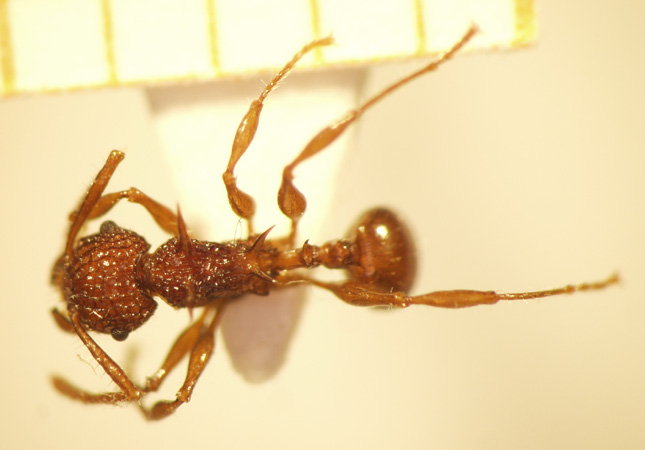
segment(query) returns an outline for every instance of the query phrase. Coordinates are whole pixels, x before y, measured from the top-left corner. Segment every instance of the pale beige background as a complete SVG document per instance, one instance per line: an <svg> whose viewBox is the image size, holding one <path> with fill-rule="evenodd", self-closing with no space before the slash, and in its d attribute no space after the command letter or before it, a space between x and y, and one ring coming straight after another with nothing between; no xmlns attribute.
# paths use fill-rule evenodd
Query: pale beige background
<svg viewBox="0 0 645 450"><path fill-rule="evenodd" d="M645 447L645 326L645 218L644 143L645 66L642 25L645 6L636 0L613 2L570 0L540 4L540 41L533 49L505 54L465 57L402 91L365 117L357 135L357 145L338 180L329 180L339 189L337 213L328 218L329 237L340 235L358 212L375 203L395 206L416 232L422 262L415 292L459 287L513 291L554 287L565 283L599 279L618 269L624 280L623 286L595 294L457 311L416 308L390 314L351 308L322 293L314 293L307 304L285 367L268 383L248 386L233 370L221 347L202 378L193 401L169 421L146 424L134 409L83 406L55 395L48 382L49 373L64 373L82 385L103 390L114 387L103 373L95 374L80 341L57 330L47 313L59 296L47 283L50 265L61 248L65 217L112 147L127 148L132 153L115 178L115 187L135 185L173 205L177 189L169 182L144 95L135 89L13 99L0 102L0 138L3 217L0 328L2 359L0 424L4 448L253 448L636 449ZM133 369L139 379L154 368L186 317L160 305L160 314L127 345L109 345L122 360L137 352ZM372 91L412 69L412 62L373 69L366 90ZM148 222L139 226L126 207L119 217L159 242ZM231 111L235 123L243 111ZM170 380L170 393L180 380Z"/></svg>

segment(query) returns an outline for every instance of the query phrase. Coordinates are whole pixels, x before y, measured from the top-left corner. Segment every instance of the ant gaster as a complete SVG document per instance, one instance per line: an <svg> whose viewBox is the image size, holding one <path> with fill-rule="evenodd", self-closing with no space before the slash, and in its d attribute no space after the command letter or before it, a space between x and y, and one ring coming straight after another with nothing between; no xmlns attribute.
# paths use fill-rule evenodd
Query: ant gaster
<svg viewBox="0 0 645 450"><path fill-rule="evenodd" d="M77 334L95 359L119 388L116 392L90 394L55 375L52 383L62 394L85 403L137 402L146 419L161 419L171 414L182 404L189 401L196 383L213 352L215 331L227 304L244 294L251 293L260 295L298 283L313 285L328 290L345 302L359 306L383 306L400 308L415 305L457 308L496 303L501 300L531 299L603 288L618 281L616 274L604 281L535 292L501 294L491 291L455 290L434 292L413 296L406 294L414 278L416 262L413 243L403 223L389 210L380 208L367 211L350 230L350 237L316 246L306 241L299 247L294 246L298 222L306 207L305 197L293 184L293 172L297 165L326 148L368 109L392 91L425 73L432 71L449 59L473 37L477 30L473 26L454 46L428 65L395 83L316 135L296 158L284 168L278 195L279 209L291 220L291 232L286 238L269 239L271 228L257 235L252 225L255 207L253 198L238 188L234 171L236 164L252 142L265 99L305 53L317 47L330 44L330 37L309 43L289 61L251 104L236 132L229 161L223 176L231 208L248 226L248 238L225 243L208 242L190 238L179 210L175 213L137 189L104 194L106 186L125 154L113 150L78 208L71 215L65 250L54 266L51 282L60 289L67 307L65 312L53 310L55 321L62 329ZM201 314L175 341L160 369L141 386L134 383L125 372L90 336L89 331L108 333L119 342L149 319L157 305L153 297L159 297L175 308L203 308ZM101 217L123 199L142 205L161 228L174 236L151 254L149 245L142 236L108 221L102 223L99 233L78 239L79 232L87 221ZM186 377L174 400L157 402L149 409L140 400L148 393L157 390L164 379L188 353L189 359ZM311 277L302 270L320 266L346 270L347 280L340 282L326 282Z"/></svg>

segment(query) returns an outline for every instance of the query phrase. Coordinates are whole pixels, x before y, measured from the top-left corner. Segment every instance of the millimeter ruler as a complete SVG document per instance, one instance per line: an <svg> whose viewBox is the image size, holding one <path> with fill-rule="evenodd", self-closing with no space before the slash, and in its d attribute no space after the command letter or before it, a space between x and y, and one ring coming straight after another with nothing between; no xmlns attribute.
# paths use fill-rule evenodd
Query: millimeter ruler
<svg viewBox="0 0 645 450"><path fill-rule="evenodd" d="M536 36L533 0L240 0L57 0L0 0L0 95L83 89L122 85L141 85L210 80L225 77L236 77L274 70L283 64L285 58L308 41L332 35L338 45L318 50L308 57L300 66L317 67L347 65L435 54L447 48L474 22L482 30L470 49L511 48L529 44Z"/></svg>

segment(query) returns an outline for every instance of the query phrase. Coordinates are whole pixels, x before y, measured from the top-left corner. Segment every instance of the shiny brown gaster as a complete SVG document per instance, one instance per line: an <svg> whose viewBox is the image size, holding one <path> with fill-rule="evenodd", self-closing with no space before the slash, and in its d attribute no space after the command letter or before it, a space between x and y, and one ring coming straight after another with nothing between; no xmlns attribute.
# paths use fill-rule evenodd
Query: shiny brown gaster
<svg viewBox="0 0 645 450"><path fill-rule="evenodd" d="M70 217L71 223L64 252L54 266L51 282L61 290L67 311L52 310L56 322L63 330L77 334L93 356L118 387L118 391L98 394L86 392L57 376L53 377L53 384L62 394L85 403L137 402L146 419L161 419L171 414L182 404L190 400L194 387L213 351L215 331L227 303L247 293L266 295L271 289L280 289L300 282L328 290L345 302L359 306L406 307L413 304L457 308L496 303L501 300L530 299L603 288L618 281L616 274L604 281L537 292L501 294L491 291L454 290L433 292L414 296L406 294L414 278L416 262L413 243L405 226L391 211L380 208L367 211L351 229L350 237L316 246L307 242L295 248L297 224L306 207L305 197L293 184L293 172L297 165L323 150L368 109L392 91L425 73L434 70L464 46L477 31L473 26L453 47L427 66L392 85L317 134L294 160L284 168L278 199L280 209L291 221L291 232L286 238L268 239L271 229L257 235L252 225L255 208L254 199L237 187L234 171L236 164L252 142L266 98L306 52L332 42L329 38L313 42L306 46L276 75L250 107L236 132L229 162L223 176L231 209L248 224L248 238L225 243L206 242L190 238L180 212L175 213L135 188L105 195L104 190L124 155L121 151L112 151L77 210ZM155 296L178 308L203 308L201 314L175 341L160 368L142 385L135 384L124 371L90 336L89 331L107 333L120 342L150 318L156 307ZM101 217L123 199L139 204L147 210L159 226L174 237L153 252L143 237L110 221L103 222L98 233L79 239L78 234L87 221ZM187 375L174 400L158 402L148 409L140 401L148 393L157 390L165 378L187 354L189 357ZM342 282L327 282L309 277L303 270L319 266L345 270L348 279Z"/></svg>

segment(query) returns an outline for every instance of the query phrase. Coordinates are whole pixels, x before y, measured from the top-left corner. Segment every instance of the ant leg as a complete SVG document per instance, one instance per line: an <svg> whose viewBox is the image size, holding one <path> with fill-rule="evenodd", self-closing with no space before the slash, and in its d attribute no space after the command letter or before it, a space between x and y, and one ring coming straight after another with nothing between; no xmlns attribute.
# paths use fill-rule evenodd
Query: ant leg
<svg viewBox="0 0 645 450"><path fill-rule="evenodd" d="M138 389L121 368L110 358L82 328L79 323L75 326L76 319L70 320L57 310L51 311L56 322L63 330L77 333L92 355L116 384L120 387L123 391L94 394L87 392L71 384L57 375L52 378L54 386L59 392L73 399L88 403L102 403L115 404L121 402L139 400L145 393L156 391L164 379L176 366L187 353L192 350L187 377L174 402L159 402L149 411L141 408L148 419L161 419L175 411L181 404L190 400L190 395L194 386L210 357L214 346L214 332L218 322L218 316L214 316L207 329L203 330L203 324L206 317L211 308L206 308L200 318L192 324L177 338L160 369L152 377L148 378L144 389ZM76 331L80 328L81 332Z"/></svg>
<svg viewBox="0 0 645 450"><path fill-rule="evenodd" d="M193 323L181 333L172 346L159 370L152 376L147 378L145 388L145 392L153 392L157 390L165 378L176 366L191 349L195 347L196 343L202 332L203 324L207 313L210 309L206 308L198 320Z"/></svg>
<svg viewBox="0 0 645 450"><path fill-rule="evenodd" d="M310 283L333 292L340 299L355 306L377 306L406 307L410 305L423 305L447 308L460 308L486 304L493 304L503 300L521 300L541 298L564 294L571 294L576 292L603 289L620 281L618 275L614 274L605 280L577 285L568 285L564 287L548 290L531 292L502 294L491 291L460 290L438 291L415 296L408 296L402 292L383 292L375 290L370 286L352 281L341 283L330 283L309 279L305 280Z"/></svg>
<svg viewBox="0 0 645 450"><path fill-rule="evenodd" d="M306 208L306 200L303 194L293 185L293 171L298 164L312 157L327 147L341 135L347 127L358 119L364 112L395 90L416 78L428 72L436 70L440 65L449 59L467 43L477 33L477 28L473 25L460 40L438 58L417 71L394 83L355 109L347 113L345 117L326 127L313 137L297 157L283 169L282 181L278 194L278 202L280 210L290 219L292 224L290 238L290 242L294 243L298 219L303 215Z"/></svg>
<svg viewBox="0 0 645 450"><path fill-rule="evenodd" d="M144 207L159 226L165 231L172 235L176 235L178 226L177 215L167 207L151 198L137 188L131 187L130 189L104 195L99 198L91 212L85 220L91 220L100 217L105 214L110 210L121 200L125 199L132 203L136 203Z"/></svg>
<svg viewBox="0 0 645 450"><path fill-rule="evenodd" d="M67 317L55 308L51 310L54 321L58 325L60 329L66 332L74 334L75 332L74 328L71 322L68 317Z"/></svg>
<svg viewBox="0 0 645 450"><path fill-rule="evenodd" d="M179 390L174 401L160 401L154 404L151 409L146 409L141 405L141 409L147 420L157 420L162 419L175 412L178 407L190 400L194 387L210 358L213 352L215 339L214 335L221 316L222 303L221 301L207 308L214 310L214 314L208 326L200 333L191 350L186 377L183 384ZM183 345L188 344L192 337L186 337L185 342L179 344L176 342L171 351L173 354L174 347L177 346L176 355L169 355L170 362L169 365L172 365L175 357L178 357L181 352L184 352ZM190 335L193 331L191 327L187 331ZM178 341L182 339L182 335Z"/></svg>
<svg viewBox="0 0 645 450"><path fill-rule="evenodd" d="M230 158L226 169L222 176L227 192L229 203L234 213L247 222L249 236L253 234L252 219L255 212L255 203L252 197L238 188L234 170L237 163L248 148L253 139L259 123L259 117L266 98L277 86L280 81L290 72L298 61L308 52L317 47L328 45L333 42L332 38L328 37L309 43L300 50L267 85L258 98L252 102L247 112L239 125L234 138Z"/></svg>
<svg viewBox="0 0 645 450"><path fill-rule="evenodd" d="M122 161L125 156L122 151L113 150L110 154L102 169L100 170L76 212L72 214L71 219L72 223L69 230L64 254L72 258L74 242L79 232L83 225L87 220L106 187L118 165Z"/></svg>
<svg viewBox="0 0 645 450"><path fill-rule="evenodd" d="M114 404L125 401L137 401L143 396L144 392L134 385L120 366L96 343L82 326L78 313L73 312L70 319L71 325L78 336L88 349L94 358L121 390L120 392L112 392L95 394L87 392L72 385L62 378L55 376L51 379L55 388L61 393L73 399L79 400L85 403L103 403Z"/></svg>
<svg viewBox="0 0 645 450"><path fill-rule="evenodd" d="M125 156L123 152L115 150L110 153L106 162L88 191L87 195L81 203L78 209L70 214L71 225L67 240L66 254L71 254L74 241L83 224L89 220L95 219L105 214L115 206L121 199L126 199L130 202L139 204L144 207L162 229L174 236L177 232L177 217L170 209L146 195L138 189L133 187L128 190L102 195L117 166Z"/></svg>

